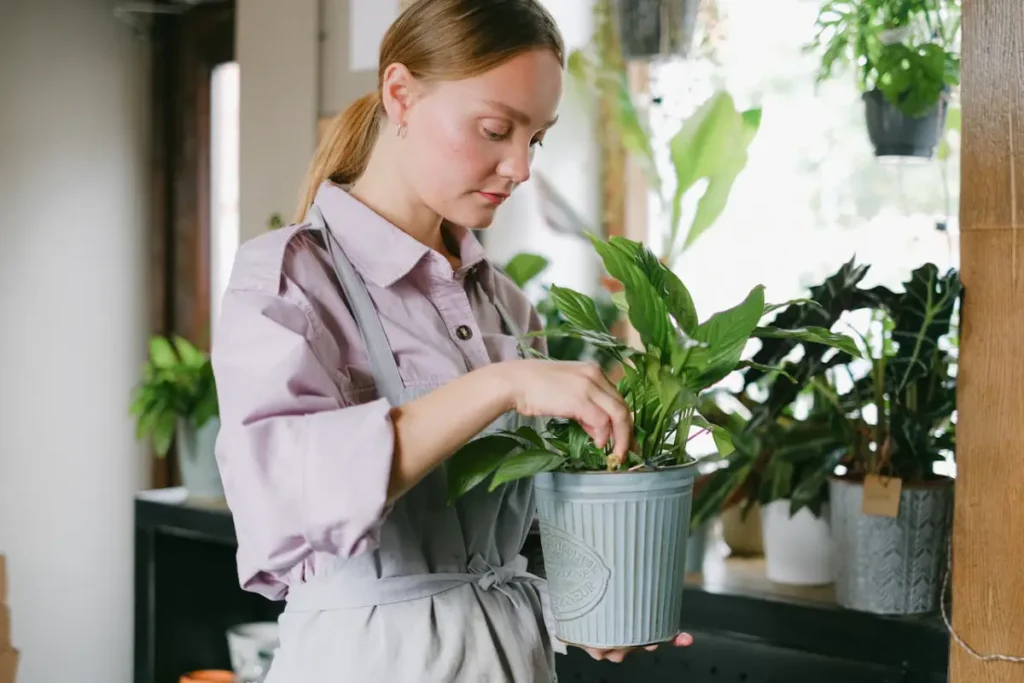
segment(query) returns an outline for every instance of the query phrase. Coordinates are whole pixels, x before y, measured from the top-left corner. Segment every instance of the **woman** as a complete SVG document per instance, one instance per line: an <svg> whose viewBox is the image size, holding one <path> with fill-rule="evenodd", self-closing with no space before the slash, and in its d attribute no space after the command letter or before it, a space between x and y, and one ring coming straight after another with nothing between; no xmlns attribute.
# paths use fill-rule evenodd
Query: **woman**
<svg viewBox="0 0 1024 683"><path fill-rule="evenodd" d="M381 44L379 87L342 113L314 158L298 223L247 242L238 252L212 353L223 418L217 456L238 536L238 565L242 587L288 603L280 620L281 644L268 683L450 681L552 681L555 667L537 580L526 573L521 551L534 511L530 481L470 493L453 506L447 503L442 464L455 450L487 429L510 428L531 417L554 416L578 419L599 446L610 443L622 458L632 436L629 411L607 378L592 365L522 358L516 339L540 323L523 293L489 263L470 229L488 227L502 201L529 177L532 154L554 122L561 93L564 47L554 21L535 0L420 0L396 19ZM620 661L625 651L591 651L592 656Z"/></svg>

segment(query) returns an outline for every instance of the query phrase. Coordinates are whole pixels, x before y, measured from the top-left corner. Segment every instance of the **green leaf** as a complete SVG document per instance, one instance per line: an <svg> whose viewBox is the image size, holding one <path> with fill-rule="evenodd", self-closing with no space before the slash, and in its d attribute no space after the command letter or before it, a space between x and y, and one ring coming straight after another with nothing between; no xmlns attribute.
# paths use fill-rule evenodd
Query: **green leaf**
<svg viewBox="0 0 1024 683"><path fill-rule="evenodd" d="M508 435L487 435L469 442L453 455L445 464L448 486L449 501L452 502L480 484L508 457L510 453L521 447L519 440Z"/></svg>
<svg viewBox="0 0 1024 683"><path fill-rule="evenodd" d="M576 329L604 334L610 333L603 322L593 299L581 293L574 290L553 285L550 290L551 296L559 312Z"/></svg>
<svg viewBox="0 0 1024 683"><path fill-rule="evenodd" d="M774 304L766 304L764 308L763 315L767 315L777 310L790 307L790 306L803 305L816 309L822 313L827 315L826 309L819 303L813 299L809 298L797 298L782 303Z"/></svg>
<svg viewBox="0 0 1024 683"><path fill-rule="evenodd" d="M150 339L150 359L155 367L161 369L169 369L174 367L178 362L178 357L170 341L163 337L155 336Z"/></svg>
<svg viewBox="0 0 1024 683"><path fill-rule="evenodd" d="M764 287L758 284L750 292L743 302L734 307L713 315L695 330L694 339L699 342L703 342L706 346L693 349L688 358L687 367L697 370L699 388L713 384L724 378L737 368L746 345L761 318L764 307Z"/></svg>
<svg viewBox="0 0 1024 683"><path fill-rule="evenodd" d="M514 434L519 437L527 441L534 446L541 449L546 448L546 444L542 436L533 428L527 425L523 425L515 430Z"/></svg>
<svg viewBox="0 0 1024 683"><path fill-rule="evenodd" d="M861 358L861 353L856 343L850 336L834 333L824 328L811 326L800 329L782 329L769 326L754 329L753 336L759 338L774 338L794 340L806 343L815 343L837 348L855 358Z"/></svg>
<svg viewBox="0 0 1024 683"><path fill-rule="evenodd" d="M642 341L647 348L657 348L663 351L670 349L674 334L670 324L667 306L658 292L636 262L632 253L625 249L599 239L591 235L590 239L595 249L601 257L609 274L623 284L628 304L630 321L640 335Z"/></svg>
<svg viewBox="0 0 1024 683"><path fill-rule="evenodd" d="M539 449L533 449L520 452L510 457L502 462L495 473L490 485L490 490L493 491L498 487L509 482L529 477L541 472L551 471L559 467L565 460L564 456Z"/></svg>
<svg viewBox="0 0 1024 683"><path fill-rule="evenodd" d="M692 419L692 424L700 428L710 431L714 440L718 454L722 457L726 457L732 454L735 450L732 436L727 429L717 424L712 423L700 415L694 415Z"/></svg>
<svg viewBox="0 0 1024 683"><path fill-rule="evenodd" d="M522 288L548 267L549 261L544 257L536 254L528 253L519 253L512 257L506 264L503 269L505 273L518 287Z"/></svg>
<svg viewBox="0 0 1024 683"><path fill-rule="evenodd" d="M153 447L159 457L164 457L168 452L174 437L177 420L177 416L172 412L168 411L159 413L153 426Z"/></svg>
<svg viewBox="0 0 1024 683"><path fill-rule="evenodd" d="M181 336L175 335L173 339L174 348L184 364L192 368L199 368L207 363L207 356L187 340Z"/></svg>
<svg viewBox="0 0 1024 683"><path fill-rule="evenodd" d="M664 290L663 297L669 311L679 326L687 335L692 336L698 324L698 315L691 294L681 280L666 266L664 277Z"/></svg>
<svg viewBox="0 0 1024 683"><path fill-rule="evenodd" d="M777 366L767 365L748 360L741 360L737 367L739 369L752 368L766 374L778 373L792 382L797 382L796 378L788 372L786 368L782 366Z"/></svg>

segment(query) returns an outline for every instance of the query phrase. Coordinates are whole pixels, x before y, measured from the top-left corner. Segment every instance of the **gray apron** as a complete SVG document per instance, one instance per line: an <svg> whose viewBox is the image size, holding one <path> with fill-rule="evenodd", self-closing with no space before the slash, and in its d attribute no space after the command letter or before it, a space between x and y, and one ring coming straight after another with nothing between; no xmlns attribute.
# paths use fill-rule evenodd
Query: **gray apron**
<svg viewBox="0 0 1024 683"><path fill-rule="evenodd" d="M526 559L520 554L535 512L532 481L522 479L489 492L482 486L449 505L443 464L395 503L382 525L377 550L348 558L337 558L304 583L291 587L280 623L280 646L266 683L372 683L483 682L548 683L555 680L552 645L545 621L543 582L526 571ZM397 406L433 390L433 386L405 387L380 320L366 286L327 227L319 209L314 204L306 220L321 235L332 260L341 290L361 332L379 395ZM484 433L500 429L515 429L523 420L512 411L497 419ZM494 301L509 334L520 335L503 303Z"/></svg>

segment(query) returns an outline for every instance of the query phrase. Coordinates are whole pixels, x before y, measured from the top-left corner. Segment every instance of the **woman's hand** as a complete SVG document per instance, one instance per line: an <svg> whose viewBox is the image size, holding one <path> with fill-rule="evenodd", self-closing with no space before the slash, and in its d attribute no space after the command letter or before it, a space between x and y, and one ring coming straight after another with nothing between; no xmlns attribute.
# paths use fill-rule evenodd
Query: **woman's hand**
<svg viewBox="0 0 1024 683"><path fill-rule="evenodd" d="M605 660L620 664L629 653L640 648L603 649L583 648L590 656L596 660ZM693 643L693 637L686 633L681 633L675 639L672 644L677 647L687 647ZM657 649L659 645L653 645L642 648L647 651L653 651Z"/></svg>
<svg viewBox="0 0 1024 683"><path fill-rule="evenodd" d="M612 458L623 463L632 441L633 427L631 411L599 366L592 363L527 359L502 363L504 379L509 383L512 408L522 415L530 417L550 417L575 419L600 449L612 441Z"/></svg>

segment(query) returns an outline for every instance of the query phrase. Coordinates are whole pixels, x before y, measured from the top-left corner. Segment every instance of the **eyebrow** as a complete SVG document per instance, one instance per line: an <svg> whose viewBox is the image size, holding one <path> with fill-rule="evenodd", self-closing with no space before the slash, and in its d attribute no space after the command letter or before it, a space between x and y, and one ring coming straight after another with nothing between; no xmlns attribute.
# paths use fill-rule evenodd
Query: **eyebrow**
<svg viewBox="0 0 1024 683"><path fill-rule="evenodd" d="M485 103L501 111L506 115L522 125L527 126L531 125L531 118L525 113L511 106L504 103L492 100L486 100ZM551 127L557 122L559 117L556 115L553 119L544 124L542 128L546 129Z"/></svg>

